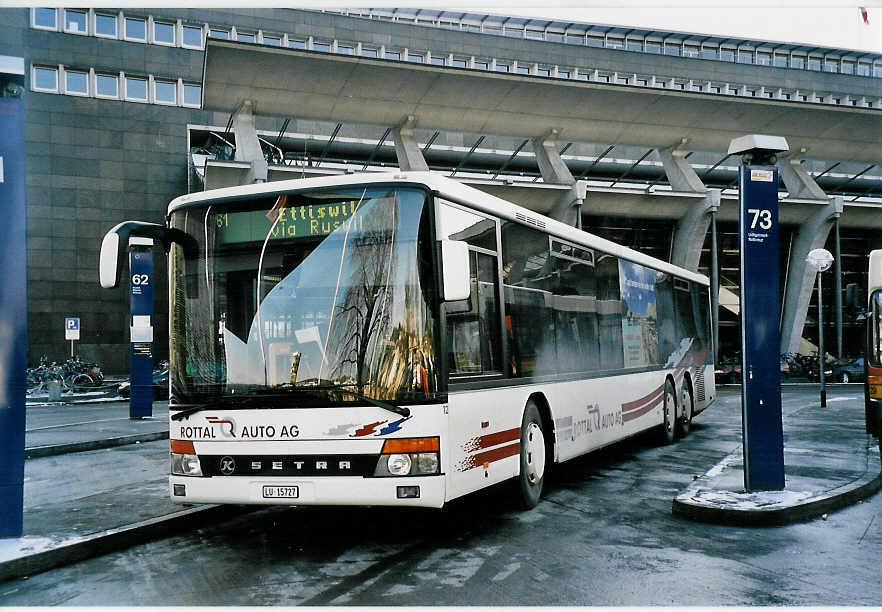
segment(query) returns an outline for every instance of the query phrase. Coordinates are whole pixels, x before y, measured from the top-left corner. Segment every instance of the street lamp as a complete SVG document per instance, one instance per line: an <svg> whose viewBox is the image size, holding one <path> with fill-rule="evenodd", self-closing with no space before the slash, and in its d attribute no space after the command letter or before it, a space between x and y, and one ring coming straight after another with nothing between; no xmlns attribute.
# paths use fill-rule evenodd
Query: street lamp
<svg viewBox="0 0 882 612"><path fill-rule="evenodd" d="M829 269L833 261L833 257L830 252L822 248L811 250L806 258L806 262L817 271L818 285L818 326L819 340L818 344L819 354L818 360L820 388L820 403L821 407L826 407L826 400L825 377L824 371L825 367L824 358L822 303L822 290L821 273Z"/></svg>

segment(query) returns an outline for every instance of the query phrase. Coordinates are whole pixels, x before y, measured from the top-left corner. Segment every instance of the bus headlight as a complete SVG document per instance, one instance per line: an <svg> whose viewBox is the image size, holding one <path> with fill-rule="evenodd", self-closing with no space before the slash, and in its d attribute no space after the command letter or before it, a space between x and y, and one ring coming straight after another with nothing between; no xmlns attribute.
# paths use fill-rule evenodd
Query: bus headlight
<svg viewBox="0 0 882 612"><path fill-rule="evenodd" d="M374 475L379 477L398 476L434 475L440 473L439 438L394 439L386 440L377 464Z"/></svg>
<svg viewBox="0 0 882 612"><path fill-rule="evenodd" d="M175 475L192 476L203 476L199 459L195 452L194 446L192 442L172 439L170 443L171 474Z"/></svg>
<svg viewBox="0 0 882 612"><path fill-rule="evenodd" d="M171 472L173 475L196 476L202 476L201 463L196 455L190 455L171 453Z"/></svg>
<svg viewBox="0 0 882 612"><path fill-rule="evenodd" d="M406 476L410 474L412 465L413 463L409 455L399 454L388 455L387 466L388 471L391 475L398 476Z"/></svg>

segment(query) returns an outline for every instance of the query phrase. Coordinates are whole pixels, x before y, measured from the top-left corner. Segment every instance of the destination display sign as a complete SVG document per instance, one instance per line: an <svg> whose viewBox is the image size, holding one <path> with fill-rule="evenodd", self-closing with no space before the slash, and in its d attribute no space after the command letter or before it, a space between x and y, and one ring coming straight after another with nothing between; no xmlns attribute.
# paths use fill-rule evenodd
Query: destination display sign
<svg viewBox="0 0 882 612"><path fill-rule="evenodd" d="M216 216L216 245L223 245L263 241L272 227L271 240L326 236L338 228L352 216L357 208L359 201L348 201L323 204L292 206L279 209L275 208L269 213L262 210L224 213ZM278 213L278 222L273 229L274 217Z"/></svg>

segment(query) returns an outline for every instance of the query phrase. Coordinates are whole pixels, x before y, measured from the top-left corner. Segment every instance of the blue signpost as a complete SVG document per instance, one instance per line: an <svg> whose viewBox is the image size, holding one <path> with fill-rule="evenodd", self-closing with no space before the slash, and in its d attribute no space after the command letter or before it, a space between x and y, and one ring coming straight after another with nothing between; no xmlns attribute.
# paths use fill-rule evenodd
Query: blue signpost
<svg viewBox="0 0 882 612"><path fill-rule="evenodd" d="M729 153L744 153L739 175L740 191L739 233L741 258L740 297L742 348L742 392L744 485L748 491L784 489L785 485L779 356L780 339L779 322L780 305L778 288L779 260L778 188L779 180L774 153L788 148L783 138L766 137L746 137L733 141Z"/></svg>
<svg viewBox="0 0 882 612"><path fill-rule="evenodd" d="M18 537L23 533L23 503L27 326L26 264L25 147L23 126L24 110L23 104L24 58L0 56L0 162L0 210L4 216L0 227L0 537Z"/></svg>
<svg viewBox="0 0 882 612"><path fill-rule="evenodd" d="M129 240L130 247L129 258L130 267L131 357L130 419L134 419L152 416L152 403L153 399L152 382L153 360L152 346L153 340L153 267L152 238L133 238Z"/></svg>

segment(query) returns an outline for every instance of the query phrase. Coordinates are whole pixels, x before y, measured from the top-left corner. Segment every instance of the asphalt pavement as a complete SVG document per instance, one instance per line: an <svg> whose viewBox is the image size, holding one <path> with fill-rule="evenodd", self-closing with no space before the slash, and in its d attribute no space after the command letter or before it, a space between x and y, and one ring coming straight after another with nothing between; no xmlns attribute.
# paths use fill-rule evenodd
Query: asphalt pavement
<svg viewBox="0 0 882 612"><path fill-rule="evenodd" d="M155 402L152 417L130 420L128 402L108 397L68 403L31 402L27 407L24 518L24 533L21 537L0 539L0 581L26 576L172 534L176 531L249 512L253 507L202 505L184 507L170 502L167 484L168 458L167 402ZM780 524L808 519L865 498L880 489L879 440L865 433L863 401L829 396L826 409L810 403L784 419L786 490L778 492L745 492L740 448L722 459L673 500L672 513L699 521L748 525ZM859 385L841 386L852 391L863 388ZM738 394L737 386L722 392Z"/></svg>

